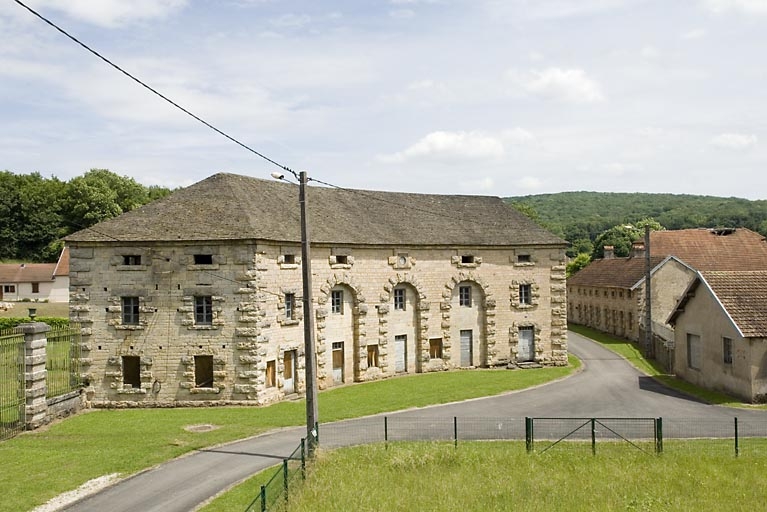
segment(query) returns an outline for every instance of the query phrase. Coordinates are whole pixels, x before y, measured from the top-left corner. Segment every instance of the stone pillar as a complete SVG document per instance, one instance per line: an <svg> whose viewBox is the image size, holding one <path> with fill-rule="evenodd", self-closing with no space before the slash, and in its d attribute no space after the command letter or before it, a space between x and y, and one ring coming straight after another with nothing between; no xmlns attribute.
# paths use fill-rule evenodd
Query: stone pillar
<svg viewBox="0 0 767 512"><path fill-rule="evenodd" d="M26 429L32 430L46 423L48 408L46 400L47 387L46 382L46 360L47 332L51 330L49 325L40 322L22 324L19 326L25 336L25 351L24 355L25 371L25 394L26 398L25 413L25 419Z"/></svg>

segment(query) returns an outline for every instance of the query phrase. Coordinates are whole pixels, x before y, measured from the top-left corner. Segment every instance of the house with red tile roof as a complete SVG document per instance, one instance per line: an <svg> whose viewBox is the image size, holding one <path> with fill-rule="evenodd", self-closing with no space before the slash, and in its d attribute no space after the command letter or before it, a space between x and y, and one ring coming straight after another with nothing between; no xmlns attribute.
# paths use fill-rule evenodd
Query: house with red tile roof
<svg viewBox="0 0 767 512"><path fill-rule="evenodd" d="M697 385L731 394L750 402L761 403L767 402L767 270L731 270L727 271L699 271L670 316L669 322L675 329L676 348L675 353L675 371L678 376Z"/></svg>
<svg viewBox="0 0 767 512"><path fill-rule="evenodd" d="M69 302L69 251L66 247L62 252L57 263L22 263L0 264L0 301L6 302L29 301Z"/></svg>

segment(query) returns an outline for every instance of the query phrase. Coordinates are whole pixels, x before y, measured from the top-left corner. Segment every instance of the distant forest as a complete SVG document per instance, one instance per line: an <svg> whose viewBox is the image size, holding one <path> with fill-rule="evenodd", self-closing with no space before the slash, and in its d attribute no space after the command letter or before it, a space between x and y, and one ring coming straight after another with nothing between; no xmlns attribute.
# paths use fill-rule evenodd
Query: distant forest
<svg viewBox="0 0 767 512"><path fill-rule="evenodd" d="M18 174L8 171L0 171L0 261L43 262L55 262L63 246L61 238L74 232L138 207L155 199L168 195L172 191L163 187L141 185L132 178L118 175L106 169L93 169L66 182L54 177L43 177L40 173Z"/></svg>
<svg viewBox="0 0 767 512"><path fill-rule="evenodd" d="M562 193L522 196L505 198L508 202L537 222L570 243L569 256L574 257L582 253L600 254L602 247L594 247L600 236L617 226L636 225L651 218L663 228L671 230L705 227L744 227L767 236L767 201L708 196L636 193L564 192Z"/></svg>

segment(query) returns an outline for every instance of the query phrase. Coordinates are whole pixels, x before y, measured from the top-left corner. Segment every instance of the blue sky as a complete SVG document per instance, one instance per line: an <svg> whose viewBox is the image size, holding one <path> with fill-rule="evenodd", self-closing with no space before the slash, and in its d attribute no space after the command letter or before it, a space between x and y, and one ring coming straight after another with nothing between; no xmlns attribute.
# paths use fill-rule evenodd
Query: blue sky
<svg viewBox="0 0 767 512"><path fill-rule="evenodd" d="M349 1L209 0L26 0L27 4L177 102L258 151L295 170L306 169L312 177L344 187L415 192L509 196L577 190L703 194L767 200L767 0L413 0ZM0 96L0 169L70 178L93 168L106 168L148 185L185 186L220 171L267 178L276 168L177 111L67 39L10 0L0 2Z"/></svg>

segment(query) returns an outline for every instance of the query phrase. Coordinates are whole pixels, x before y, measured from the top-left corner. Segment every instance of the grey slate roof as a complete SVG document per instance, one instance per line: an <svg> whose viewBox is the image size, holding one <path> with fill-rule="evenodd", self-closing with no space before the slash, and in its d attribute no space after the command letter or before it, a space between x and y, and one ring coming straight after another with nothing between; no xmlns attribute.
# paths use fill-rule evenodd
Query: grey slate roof
<svg viewBox="0 0 767 512"><path fill-rule="evenodd" d="M542 228L497 197L419 194L356 190L309 186L307 192L309 208L310 238L313 243L360 245L512 246L525 245L545 245L564 247L567 243ZM294 242L300 242L298 185L225 173L220 173L154 202L66 237L67 242L221 241L249 239Z"/></svg>

